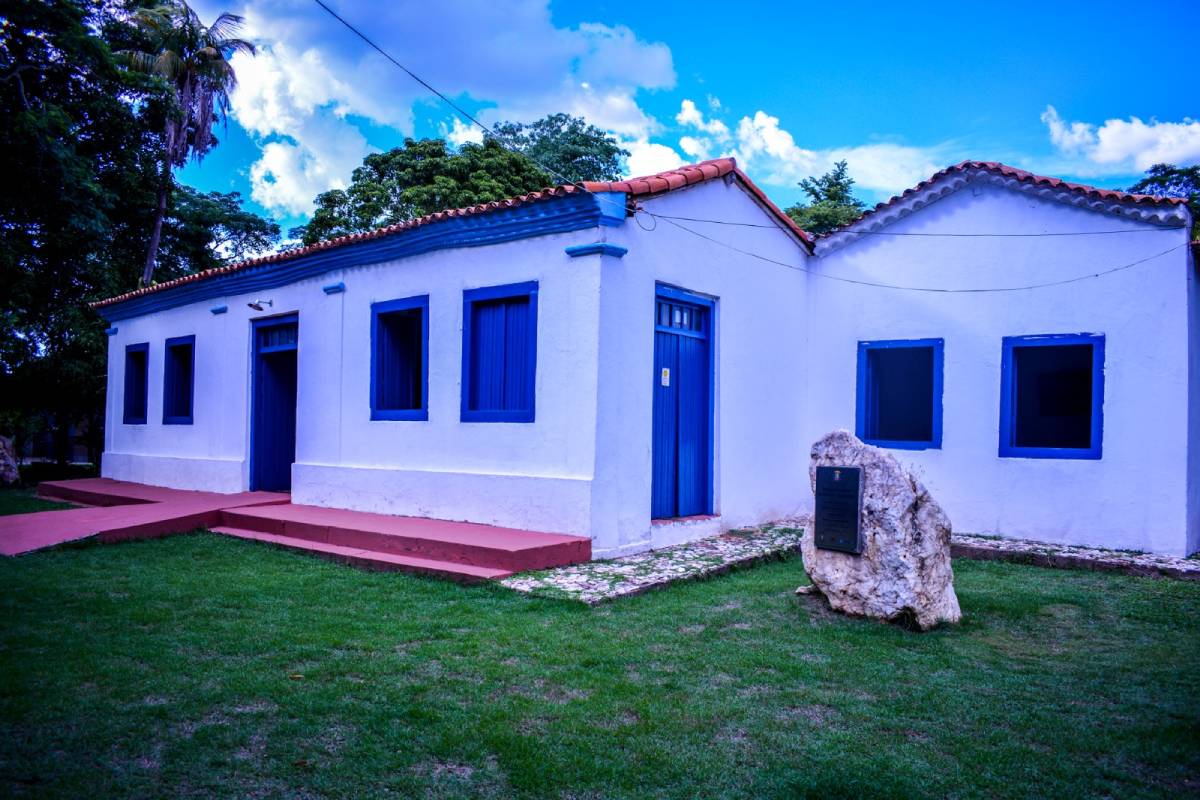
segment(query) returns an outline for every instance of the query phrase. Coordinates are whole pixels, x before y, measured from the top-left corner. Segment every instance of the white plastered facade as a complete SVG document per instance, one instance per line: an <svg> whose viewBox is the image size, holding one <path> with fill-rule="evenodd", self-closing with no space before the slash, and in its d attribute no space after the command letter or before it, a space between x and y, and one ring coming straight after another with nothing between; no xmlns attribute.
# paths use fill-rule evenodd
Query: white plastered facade
<svg viewBox="0 0 1200 800"><path fill-rule="evenodd" d="M941 233L1155 228L1156 233L1027 239L869 236L843 241L814 257L736 181L727 177L641 201L647 211L619 225L434 252L335 271L263 292L211 299L116 322L110 341L104 476L152 484L235 493L249 487L251 320L288 311L299 315L296 461L292 469L293 502L590 536L596 558L633 552L812 510L807 472L810 443L832 428L854 429L857 341L933 337L945 339L944 435L941 450L896 452L922 475L960 530L1181 554L1197 549L1200 506L1200 384L1196 273L1186 246L1145 266L1060 288L993 295L934 295L871 288L829 280L825 275L917 286L1008 286L1071 277L1136 260L1186 241L1186 230L1090 210L985 181L959 187L914 213L886 222L888 231ZM657 525L650 520L654 305L660 283L714 299L713 517ZM1104 456L1099 461L1010 459L997 456L1001 337L1083 331L1106 334ZM532 423L460 422L464 289L538 281L536 416ZM428 421L372 421L369 404L371 303L429 295ZM164 339L196 335L194 424L161 425ZM149 342L148 424L126 426L121 419L125 345ZM600 241L627 249L626 255L568 256L566 248ZM265 297L273 302L267 313L255 312L246 303ZM669 217L750 223L718 225ZM327 295L322 288L337 282L345 291Z"/></svg>

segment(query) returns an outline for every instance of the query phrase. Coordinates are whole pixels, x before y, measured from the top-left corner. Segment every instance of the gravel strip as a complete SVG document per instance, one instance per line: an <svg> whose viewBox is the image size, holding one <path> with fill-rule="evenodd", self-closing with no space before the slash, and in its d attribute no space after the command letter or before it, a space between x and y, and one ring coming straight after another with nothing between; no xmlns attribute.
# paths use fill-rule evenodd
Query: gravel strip
<svg viewBox="0 0 1200 800"><path fill-rule="evenodd" d="M579 601L591 605L637 594L676 582L700 579L745 566L799 552L800 539L812 519L799 518L731 532L693 542L625 557L517 574L499 582L506 587L529 595ZM952 557L983 560L1000 560L1046 567L1116 571L1141 576L1200 581L1200 559L1174 557L1143 553L964 534L952 535Z"/></svg>
<svg viewBox="0 0 1200 800"><path fill-rule="evenodd" d="M1103 548L1067 545L1057 545L1028 540L999 538L967 534L953 534L952 539L952 556L984 560L999 560L1048 567L1115 571L1140 576L1200 581L1200 558L1183 558L1130 551L1109 550Z"/></svg>
<svg viewBox="0 0 1200 800"><path fill-rule="evenodd" d="M624 557L519 574L500 581L506 587L532 595L575 600L591 605L637 594L678 581L693 580L725 572L733 568L782 557L798 550L803 528L794 526L790 520L754 528L735 531L684 544Z"/></svg>

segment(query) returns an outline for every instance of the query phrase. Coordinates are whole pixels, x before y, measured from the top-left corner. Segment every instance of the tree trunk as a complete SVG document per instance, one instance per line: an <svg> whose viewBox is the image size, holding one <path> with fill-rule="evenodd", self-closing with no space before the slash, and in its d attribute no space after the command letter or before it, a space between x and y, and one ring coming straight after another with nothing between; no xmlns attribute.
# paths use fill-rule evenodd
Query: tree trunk
<svg viewBox="0 0 1200 800"><path fill-rule="evenodd" d="M61 466L68 464L71 460L72 450L71 424L68 420L69 416L60 410L54 415L53 432L53 456L57 464Z"/></svg>
<svg viewBox="0 0 1200 800"><path fill-rule="evenodd" d="M164 219L171 180L171 169L169 160L164 159L161 178L158 190L155 218L140 284L143 287L149 286L152 281L160 244L162 227Z"/></svg>

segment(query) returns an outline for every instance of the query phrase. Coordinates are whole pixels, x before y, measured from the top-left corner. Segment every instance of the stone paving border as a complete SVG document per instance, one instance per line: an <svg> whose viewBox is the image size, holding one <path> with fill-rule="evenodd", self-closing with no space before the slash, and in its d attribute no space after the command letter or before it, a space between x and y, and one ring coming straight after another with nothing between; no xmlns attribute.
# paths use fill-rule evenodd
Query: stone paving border
<svg viewBox="0 0 1200 800"><path fill-rule="evenodd" d="M798 551L804 528L793 521L782 521L756 528L734 531L684 544L624 557L519 574L500 580L501 584L511 589L536 596L576 600L592 605L618 598L631 596L675 582L699 579L723 573L735 568L784 557Z"/></svg>
<svg viewBox="0 0 1200 800"><path fill-rule="evenodd" d="M1119 551L1093 547L1049 544L1030 540L1012 539L955 533L952 537L952 557L1006 561L1045 567L1121 572L1135 576L1200 581L1200 559L1175 557L1130 551Z"/></svg>
<svg viewBox="0 0 1200 800"><path fill-rule="evenodd" d="M535 596L575 600L591 605L644 592L676 582L706 578L737 568L798 553L800 540L806 529L811 529L811 518L806 517L735 531L689 543L619 558L519 574L499 581L504 587ZM1200 581L1200 559L1168 556L966 534L952 535L952 557L982 560L997 560L1045 567L1121 572L1135 576Z"/></svg>

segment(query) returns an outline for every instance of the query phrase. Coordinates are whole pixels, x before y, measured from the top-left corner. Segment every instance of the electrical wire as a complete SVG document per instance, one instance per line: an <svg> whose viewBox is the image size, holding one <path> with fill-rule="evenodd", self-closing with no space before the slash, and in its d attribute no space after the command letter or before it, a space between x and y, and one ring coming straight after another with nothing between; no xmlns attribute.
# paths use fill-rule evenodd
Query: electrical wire
<svg viewBox="0 0 1200 800"><path fill-rule="evenodd" d="M481 129L483 133L511 151L523 155L549 174L566 185L573 185L588 191L581 182L571 180L558 171L539 162L503 140L496 130L489 128L445 94L415 73L391 55L358 28L341 16L322 0L313 1L368 45L422 86L442 100L464 119Z"/></svg>
<svg viewBox="0 0 1200 800"><path fill-rule="evenodd" d="M1181 230L1181 226L1162 227L1116 230L1029 233L999 233L995 232L981 233L894 232L888 231L856 231L851 235L860 236L892 236L970 238L1027 238L1073 236L1104 235L1131 233L1143 233ZM663 219L691 222L757 228L777 228L778 225L767 223L756 223L667 215L658 214ZM835 231L829 235L839 233Z"/></svg>
<svg viewBox="0 0 1200 800"><path fill-rule="evenodd" d="M772 224L745 223L654 214L638 204L634 214L636 222L638 212L645 213L655 220L655 225L648 229L638 223L645 230L652 231L657 228L657 220L661 219L688 233L746 256L827 279L857 285L894 290L948 294L959 293L989 293L1022 291L1064 285L1095 278L1132 268L1186 246L1187 242L1157 254L1134 262L1098 272L1064 280L1014 287L980 288L946 288L916 287L874 282L836 276L779 261L720 241L680 224L677 220L693 222L768 228L779 227ZM337 13L322 0L313 1L369 46L426 89L438 97L463 118L473 124L510 151L529 156L507 142L447 96L396 59L364 33ZM1090 235L1128 232L1124 231L1105 231L1101 232L1074 232L1035 234L940 234L864 232L864 235L991 237ZM574 185L600 199L616 204L614 200L591 192L581 182L569 180L558 171L530 158L538 166L567 185ZM629 207L622 201L621 208L626 211ZM1178 230L1178 228L1165 228L1161 230Z"/></svg>
<svg viewBox="0 0 1200 800"><path fill-rule="evenodd" d="M700 238L746 256L829 280L868 287L904 291L946 294L979 294L1017 292L1065 285L1100 277L1129 269L1173 252L1189 245L1187 242L1130 263L1088 274L1055 281L1010 287L946 288L909 286L876 282L831 275L823 272L773 259L723 242L687 227L666 216L654 214L642 208L643 212Z"/></svg>

